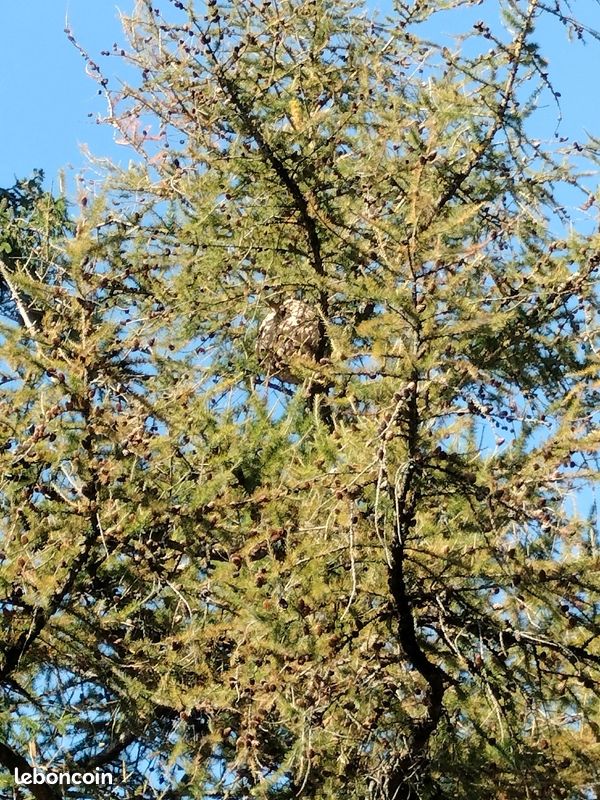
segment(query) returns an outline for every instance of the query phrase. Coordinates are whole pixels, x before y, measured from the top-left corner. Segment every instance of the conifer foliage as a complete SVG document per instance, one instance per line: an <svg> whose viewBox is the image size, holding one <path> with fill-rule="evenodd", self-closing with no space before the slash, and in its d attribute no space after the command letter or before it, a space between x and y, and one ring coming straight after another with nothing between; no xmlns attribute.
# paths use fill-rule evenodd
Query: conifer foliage
<svg viewBox="0 0 600 800"><path fill-rule="evenodd" d="M111 770L121 798L310 800L597 798L600 784L600 558L594 488L598 470L598 283L600 235L584 233L583 218L595 218L596 196L578 183L577 164L597 162L598 144L532 138L537 102L557 100L536 30L550 16L576 36L594 38L562 2L504 0L483 20L471 19L462 0L398 2L385 21L352 0L244 0L153 3L142 1L122 21L128 44L103 51L136 77L115 86L76 40L109 103L105 121L134 153L128 169L110 168L103 189L82 199L75 225L40 192L27 212L1 205L3 290L14 313L1 324L0 511L2 517L0 762L6 771L36 766ZM466 29L454 42L438 33L453 15ZM39 800L60 798L60 790L46 786L31 788ZM29 231L25 248L13 249L18 220ZM568 215L562 198L576 194L584 206ZM42 204L63 215L43 226ZM105 796L106 789L85 787L84 797ZM18 306L37 311L29 325Z"/></svg>

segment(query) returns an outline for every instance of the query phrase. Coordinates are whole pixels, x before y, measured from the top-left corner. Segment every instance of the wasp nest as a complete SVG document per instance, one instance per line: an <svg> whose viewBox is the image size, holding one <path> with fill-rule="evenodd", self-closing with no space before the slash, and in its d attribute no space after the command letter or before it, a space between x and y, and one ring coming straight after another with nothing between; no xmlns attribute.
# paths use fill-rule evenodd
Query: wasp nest
<svg viewBox="0 0 600 800"><path fill-rule="evenodd" d="M260 325L257 338L256 349L261 365L271 375L291 383L300 383L303 379L294 369L294 360L315 361L318 352L322 334L319 315L316 308L303 301L292 298L288 298L272 308Z"/></svg>

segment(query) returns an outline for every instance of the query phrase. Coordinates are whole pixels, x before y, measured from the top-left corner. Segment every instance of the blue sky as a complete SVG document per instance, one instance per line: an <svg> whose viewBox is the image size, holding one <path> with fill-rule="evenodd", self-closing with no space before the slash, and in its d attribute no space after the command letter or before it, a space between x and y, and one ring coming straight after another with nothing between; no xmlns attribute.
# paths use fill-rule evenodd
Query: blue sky
<svg viewBox="0 0 600 800"><path fill-rule="evenodd" d="M72 177L87 163L79 145L86 143L95 155L127 160L132 154L113 144L111 130L95 123L96 114L105 112L104 99L98 95L96 83L85 74L83 60L64 34L66 18L77 37L95 58L118 73L122 66L117 59L102 59L98 53L122 37L117 6L112 0L29 0L19 3L12 0L0 0L0 99L3 123L0 127L0 186L11 185L15 176L27 176L36 166L45 170L48 184L56 183L58 169L66 168L67 186L73 187ZM555 22L546 22L540 32L538 42L549 57L551 75L562 96L563 118L561 133L584 139L584 130L600 136L600 43L592 42L586 47L576 43L569 44L564 30ZM442 14L439 25L445 32L467 26L476 19L497 17L498 0L484 0L479 5L456 14ZM574 12L600 30L600 7L595 0L574 0ZM558 109L548 99L548 109L539 115L540 138L551 138ZM124 13L131 11L135 0L121 0L120 7ZM372 6L384 10L383 6L370 1Z"/></svg>
<svg viewBox="0 0 600 800"><path fill-rule="evenodd" d="M94 56L102 49L111 49L113 41L119 39L121 29L116 6L111 0L27 0L21 3L3 0L0 4L0 99L3 123L0 127L0 187L11 184L15 174L20 177L28 175L35 166L44 169L49 183L56 178L58 170L71 164L76 171L86 162L79 145L86 142L96 155L122 155L112 142L112 134L108 127L95 124L96 113L105 111L104 99L98 96L96 83L85 74L83 59L64 34L66 18L79 39ZM124 0L122 7L124 11L130 10L133 0Z"/></svg>

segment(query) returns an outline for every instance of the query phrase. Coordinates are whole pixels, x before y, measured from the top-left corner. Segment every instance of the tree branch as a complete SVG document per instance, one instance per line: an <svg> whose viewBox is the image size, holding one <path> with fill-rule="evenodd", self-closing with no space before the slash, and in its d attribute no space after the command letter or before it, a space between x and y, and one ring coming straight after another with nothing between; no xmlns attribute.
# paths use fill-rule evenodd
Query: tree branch
<svg viewBox="0 0 600 800"><path fill-rule="evenodd" d="M0 260L0 273L10 293L14 303L21 318L31 337L35 338L38 331L35 324L23 302L17 289L11 279L9 271L3 261Z"/></svg>
<svg viewBox="0 0 600 800"><path fill-rule="evenodd" d="M430 736L435 731L443 712L443 699L446 687L451 680L440 667L428 659L418 640L412 602L406 586L404 568L404 543L415 521L419 490L416 484L420 473L418 446L419 415L418 410L418 374L414 373L408 396L408 462L399 492L393 485L389 485L396 512L396 534L391 550L391 564L388 574L388 584L397 611L399 640L405 655L428 684L426 703L427 715L414 724L408 751L391 772L388 781L388 797L392 800L403 800L413 796L406 780L409 774L413 774L417 764L423 761Z"/></svg>
<svg viewBox="0 0 600 800"><path fill-rule="evenodd" d="M53 595L47 606L35 606L33 613L31 623L28 630L22 632L15 643L6 650L4 656L4 663L0 671L0 683L5 681L17 667L23 655L38 637L49 620L58 609L65 596L70 592L88 557L92 546L100 537L100 530L95 512L92 516L90 531L83 542L80 552L71 564L65 581L61 589Z"/></svg>
<svg viewBox="0 0 600 800"><path fill-rule="evenodd" d="M91 771L108 764L115 760L124 750L138 738L132 731L123 735L113 742L102 752L76 765L80 772Z"/></svg>

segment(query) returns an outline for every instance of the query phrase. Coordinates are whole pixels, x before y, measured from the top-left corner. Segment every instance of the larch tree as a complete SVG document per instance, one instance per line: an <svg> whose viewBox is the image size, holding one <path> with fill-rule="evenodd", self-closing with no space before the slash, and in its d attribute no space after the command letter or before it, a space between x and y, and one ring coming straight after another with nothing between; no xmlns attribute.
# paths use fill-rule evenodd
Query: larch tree
<svg viewBox="0 0 600 800"><path fill-rule="evenodd" d="M582 163L597 164L599 143L533 138L539 98L558 100L538 38L539 23L552 15L576 36L594 38L564 2L502 1L453 42L440 35L438 19L469 20L462 0L398 1L383 21L349 0L247 0L153 3L143 1L122 21L128 44L103 51L135 78L116 87L67 29L109 102L105 121L135 154L128 169L112 166L101 189L81 197L75 225L62 217L49 226L2 205L2 285L15 318L2 323L0 400L3 636L0 673L5 702L0 718L0 762L5 769L112 770L117 797L174 800L365 800L507 800L598 797L600 782L600 659L598 526L593 486L598 474L598 283L600 236L581 220L596 218L596 195L578 175ZM30 787L38 800L55 800L66 789ZM89 786L68 796L104 797L107 789ZM569 213L563 198L578 192L583 209ZM17 253L23 224L36 232ZM18 307L36 309L29 325Z"/></svg>

